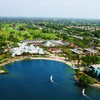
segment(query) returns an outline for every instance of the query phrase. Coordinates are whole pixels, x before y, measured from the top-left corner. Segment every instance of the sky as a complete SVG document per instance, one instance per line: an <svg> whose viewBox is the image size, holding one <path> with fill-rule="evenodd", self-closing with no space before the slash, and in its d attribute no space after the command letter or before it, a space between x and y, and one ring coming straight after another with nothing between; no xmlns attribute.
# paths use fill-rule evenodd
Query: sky
<svg viewBox="0 0 100 100"><path fill-rule="evenodd" d="M100 19L100 0L0 0L0 16L15 17L58 17L62 18L60 17L67 18L87 18Z"/></svg>

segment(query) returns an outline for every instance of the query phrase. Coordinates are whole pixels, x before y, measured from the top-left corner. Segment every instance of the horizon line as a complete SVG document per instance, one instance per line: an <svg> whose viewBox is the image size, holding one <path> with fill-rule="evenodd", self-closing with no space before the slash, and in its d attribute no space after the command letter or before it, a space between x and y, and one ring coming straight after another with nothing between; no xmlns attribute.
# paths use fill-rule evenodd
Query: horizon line
<svg viewBox="0 0 100 100"><path fill-rule="evenodd" d="M33 16L0 16L0 18L46 18L53 19L51 18L62 19L79 19L92 20L100 20L100 18L86 18L82 17L84 18L80 17L57 17L49 16L51 17L43 16L35 16L37 17Z"/></svg>

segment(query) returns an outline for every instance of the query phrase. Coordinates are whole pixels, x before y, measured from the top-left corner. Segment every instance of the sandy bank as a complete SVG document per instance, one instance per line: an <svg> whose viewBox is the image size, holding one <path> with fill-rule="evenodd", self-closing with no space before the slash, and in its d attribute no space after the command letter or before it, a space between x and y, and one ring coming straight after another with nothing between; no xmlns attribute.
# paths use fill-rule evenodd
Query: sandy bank
<svg viewBox="0 0 100 100"><path fill-rule="evenodd" d="M96 83L90 86L94 87L99 88L100 88L100 82L98 83Z"/></svg>
<svg viewBox="0 0 100 100"><path fill-rule="evenodd" d="M32 59L42 59L49 60L53 60L65 63L66 64L71 65L75 63L69 61L65 61L65 57L52 56L46 57L39 57L25 56L18 56L20 57L10 58L6 60L2 63L1 62L0 66L4 66L8 64L16 61L20 61L25 59L29 59L27 58Z"/></svg>

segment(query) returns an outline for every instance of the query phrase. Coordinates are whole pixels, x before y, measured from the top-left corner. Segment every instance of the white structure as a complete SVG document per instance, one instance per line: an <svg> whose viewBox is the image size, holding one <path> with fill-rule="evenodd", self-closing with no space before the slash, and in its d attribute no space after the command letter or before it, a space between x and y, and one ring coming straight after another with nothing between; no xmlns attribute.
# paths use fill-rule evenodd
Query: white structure
<svg viewBox="0 0 100 100"><path fill-rule="evenodd" d="M58 40L51 40L50 39L51 43L55 44L55 46L62 45L62 46L65 45L62 41Z"/></svg>
<svg viewBox="0 0 100 100"><path fill-rule="evenodd" d="M71 51L77 54L83 54L83 52L78 49L70 49Z"/></svg>
<svg viewBox="0 0 100 100"><path fill-rule="evenodd" d="M16 55L21 55L22 52L21 49L17 48L13 48L12 51L12 57L14 57Z"/></svg>
<svg viewBox="0 0 100 100"><path fill-rule="evenodd" d="M39 54L41 55L45 54L43 49L41 49L43 48L39 49Z"/></svg>
<svg viewBox="0 0 100 100"><path fill-rule="evenodd" d="M52 42L48 41L42 45L46 47L51 47L55 46Z"/></svg>
<svg viewBox="0 0 100 100"><path fill-rule="evenodd" d="M49 41L45 41L47 42L43 44L43 46L48 47L52 47L61 45L63 45L61 46L66 45L60 41L56 40L51 40Z"/></svg>
<svg viewBox="0 0 100 100"><path fill-rule="evenodd" d="M23 43L21 44L20 44L19 48L23 49L23 47L24 49L26 45L27 47L27 43Z"/></svg>
<svg viewBox="0 0 100 100"><path fill-rule="evenodd" d="M38 47L34 47L32 44L29 46L28 47L26 43L21 43L23 44L19 44L19 47L14 48L13 47L11 51L12 53L12 57L16 56L17 54L19 56L23 54L24 53L37 54L45 54L43 49L37 46Z"/></svg>
<svg viewBox="0 0 100 100"><path fill-rule="evenodd" d="M96 69L100 69L100 64L95 64L90 66L92 66L92 67Z"/></svg>
<svg viewBox="0 0 100 100"><path fill-rule="evenodd" d="M85 50L91 53L97 53L98 51L90 48L86 48Z"/></svg>

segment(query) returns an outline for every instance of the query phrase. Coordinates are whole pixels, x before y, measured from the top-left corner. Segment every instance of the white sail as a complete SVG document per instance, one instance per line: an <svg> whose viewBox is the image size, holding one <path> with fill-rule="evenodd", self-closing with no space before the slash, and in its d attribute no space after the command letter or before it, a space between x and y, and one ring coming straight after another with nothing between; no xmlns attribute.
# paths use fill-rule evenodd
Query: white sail
<svg viewBox="0 0 100 100"><path fill-rule="evenodd" d="M82 91L83 96L86 96L85 91L85 87Z"/></svg>
<svg viewBox="0 0 100 100"><path fill-rule="evenodd" d="M54 82L53 79L53 75L51 75L50 78L50 82L54 83L52 82Z"/></svg>
<svg viewBox="0 0 100 100"><path fill-rule="evenodd" d="M82 91L82 95L88 99L91 100L93 100L85 94L85 87Z"/></svg>

